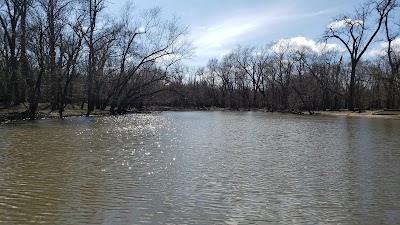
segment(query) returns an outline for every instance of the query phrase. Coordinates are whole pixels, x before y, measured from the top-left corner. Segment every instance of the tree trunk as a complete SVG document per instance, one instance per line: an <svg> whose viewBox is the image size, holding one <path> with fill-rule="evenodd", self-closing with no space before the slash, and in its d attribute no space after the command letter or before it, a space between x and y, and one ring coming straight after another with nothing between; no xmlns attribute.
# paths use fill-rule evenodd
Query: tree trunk
<svg viewBox="0 0 400 225"><path fill-rule="evenodd" d="M389 80L388 88L387 95L388 93L387 100L386 108L390 109L394 109L395 107L395 86L394 82L395 76L392 71L391 78L390 76Z"/></svg>
<svg viewBox="0 0 400 225"><path fill-rule="evenodd" d="M55 1L51 0L49 2L47 16L49 31L49 41L50 71L50 77L51 99L50 99L52 111L57 110L58 106L57 91L58 87L57 80L58 73L56 66L56 44L55 23L54 6L54 2Z"/></svg>
<svg viewBox="0 0 400 225"><path fill-rule="evenodd" d="M88 68L87 87L87 100L88 106L86 116L87 118L94 109L94 103L93 86L93 82L95 70L95 50L96 52L94 45L94 34L96 26L96 20L97 12L98 8L97 1L94 1L90 0L89 2L90 24L89 39L88 43L89 51Z"/></svg>
<svg viewBox="0 0 400 225"><path fill-rule="evenodd" d="M349 93L348 108L350 111L354 111L355 107L355 84L356 68L357 64L356 60L352 59L351 64L351 73L349 89Z"/></svg>
<svg viewBox="0 0 400 225"><path fill-rule="evenodd" d="M19 92L18 72L18 66L17 57L15 56L11 56L11 73L10 82L12 87L13 93L14 106L15 105L20 105L21 102Z"/></svg>

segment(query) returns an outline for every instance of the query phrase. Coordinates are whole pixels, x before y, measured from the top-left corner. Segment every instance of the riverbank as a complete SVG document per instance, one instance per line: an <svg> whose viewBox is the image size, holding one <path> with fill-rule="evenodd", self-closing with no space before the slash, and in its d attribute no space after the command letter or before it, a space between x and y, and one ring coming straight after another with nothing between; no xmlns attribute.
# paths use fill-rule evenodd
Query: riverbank
<svg viewBox="0 0 400 225"><path fill-rule="evenodd" d="M341 110L343 111L316 111L315 113L316 115L327 116L346 117L359 118L390 119L396 120L400 120L400 111L390 110L391 111L381 110L374 110L356 111L356 112L345 110Z"/></svg>
<svg viewBox="0 0 400 225"><path fill-rule="evenodd" d="M343 110L339 111L314 111L313 116L326 116L345 117L362 118L385 119L400 120L400 110L369 110L352 112L347 110ZM140 111L134 110L127 113L149 112L172 111L251 111L248 109L236 109L212 107L202 108L168 107L164 107L156 106L158 107L151 106L153 107L145 107ZM2 124L20 120L24 120L22 114L28 109L22 105L0 110L0 123ZM82 109L77 105L68 105L63 112L63 117L80 117L86 115L86 109ZM52 118L59 118L59 114L58 111L50 111L47 104L39 105L39 109L36 116L40 119L45 118L51 119ZM91 116L102 116L111 115L108 110L100 111L102 110L94 110L91 114ZM252 109L252 111L256 111L269 112L262 109ZM309 115L308 112L300 112L294 114L302 114ZM279 112L282 113L294 113L292 112Z"/></svg>
<svg viewBox="0 0 400 225"><path fill-rule="evenodd" d="M15 106L3 109L0 109L0 124L8 123L14 121L26 120L23 115L27 108L23 105ZM40 119L46 118L50 119L59 118L58 110L52 111L48 108L50 107L46 104L40 104L37 113L37 118ZM86 115L86 109L80 109L80 107L76 105L68 105L65 109L63 113L63 117L78 117ZM91 114L91 116L99 116L110 115L109 111L94 110Z"/></svg>
<svg viewBox="0 0 400 225"><path fill-rule="evenodd" d="M386 110L382 109L378 110L369 110L355 111L355 112L343 109L339 111L313 111L312 116L327 116L346 117L363 118L386 119L400 120L400 110ZM144 110L149 111L259 111L268 113L269 111L262 109L239 109L223 108L213 107L199 108L169 107L148 107ZM288 111L286 112L277 112L286 114L289 113L307 115L311 114L308 112L299 111L297 112Z"/></svg>

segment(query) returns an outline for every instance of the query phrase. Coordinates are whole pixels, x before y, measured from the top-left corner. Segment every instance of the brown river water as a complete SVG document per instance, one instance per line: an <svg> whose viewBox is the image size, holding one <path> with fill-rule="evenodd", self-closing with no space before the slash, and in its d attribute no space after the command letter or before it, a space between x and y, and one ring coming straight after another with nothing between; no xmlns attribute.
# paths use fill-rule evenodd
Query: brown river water
<svg viewBox="0 0 400 225"><path fill-rule="evenodd" d="M376 119L290 115L256 112L165 112L150 114L135 114L123 116L73 118L18 122L0 126L0 224L229 224L400 224L400 121Z"/></svg>

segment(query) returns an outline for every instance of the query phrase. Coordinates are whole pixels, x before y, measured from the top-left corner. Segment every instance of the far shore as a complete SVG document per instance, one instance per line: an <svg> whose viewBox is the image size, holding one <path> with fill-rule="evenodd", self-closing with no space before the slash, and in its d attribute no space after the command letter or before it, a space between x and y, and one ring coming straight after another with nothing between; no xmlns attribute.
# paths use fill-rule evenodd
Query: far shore
<svg viewBox="0 0 400 225"><path fill-rule="evenodd" d="M400 110L387 110L381 109L379 110L369 110L355 111L355 112L347 110L333 111L313 111L312 115L305 111L287 112L276 112L286 114L290 113L297 114L301 114L307 116L326 116L339 117L360 118L383 119L400 120ZM148 107L145 107L141 110L134 109L126 113L146 113L168 111L253 111L270 112L263 109L236 109L212 107L200 108L191 107L187 108L183 107L168 107L152 106ZM9 123L9 122L23 120L20 116L26 109L23 107L12 107L14 108L0 109L0 124ZM87 110L72 106L73 107L67 107L63 113L63 117L81 117L86 115L86 111ZM51 119L59 118L59 114L58 111L50 111L45 108L38 110L38 119L46 118ZM111 115L109 111L94 110L91 114L91 116L102 116Z"/></svg>
<svg viewBox="0 0 400 225"><path fill-rule="evenodd" d="M373 118L376 119L385 119L400 120L400 111L396 111L394 110L390 111L386 111L381 109L382 110L373 110L357 111L355 112L346 110L340 111L318 111L314 113L324 116L331 116L350 117Z"/></svg>
<svg viewBox="0 0 400 225"><path fill-rule="evenodd" d="M346 117L361 118L385 119L400 120L400 111L387 111L380 109L382 110L373 110L357 111L355 112L346 110L340 111L318 111L314 112L318 115L327 116L329 116Z"/></svg>
<svg viewBox="0 0 400 225"><path fill-rule="evenodd" d="M400 120L400 109L396 110L387 110L383 109L354 111L350 111L346 109L343 109L339 111L329 111L331 110L323 111L312 111L313 113L311 116L326 116L345 117L362 118L385 119ZM154 108L150 107L146 110L153 111L186 111L190 110L213 111L254 111L269 112L268 110L262 109L236 109L238 110L228 108L224 108L210 107L198 109L192 108L168 107L158 107ZM310 116L309 112L305 111L300 111L292 112L294 111L281 112L277 111L277 113L289 114L287 113L306 115Z"/></svg>

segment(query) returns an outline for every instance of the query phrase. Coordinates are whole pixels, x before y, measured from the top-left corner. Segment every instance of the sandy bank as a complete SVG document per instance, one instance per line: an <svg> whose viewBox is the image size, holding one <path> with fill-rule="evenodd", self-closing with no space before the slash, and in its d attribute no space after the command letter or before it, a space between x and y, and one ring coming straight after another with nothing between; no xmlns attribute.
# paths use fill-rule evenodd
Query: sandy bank
<svg viewBox="0 0 400 225"><path fill-rule="evenodd" d="M316 111L315 113L319 115L326 116L333 116L348 117L369 118L387 119L400 120L400 111L394 111L374 110L368 110L360 112L354 112L346 110L342 110L344 111Z"/></svg>

